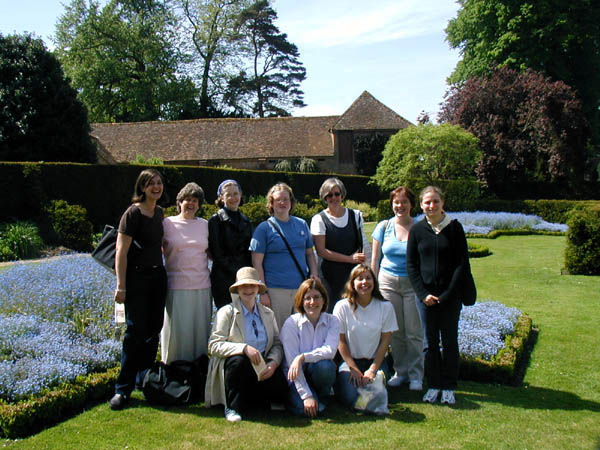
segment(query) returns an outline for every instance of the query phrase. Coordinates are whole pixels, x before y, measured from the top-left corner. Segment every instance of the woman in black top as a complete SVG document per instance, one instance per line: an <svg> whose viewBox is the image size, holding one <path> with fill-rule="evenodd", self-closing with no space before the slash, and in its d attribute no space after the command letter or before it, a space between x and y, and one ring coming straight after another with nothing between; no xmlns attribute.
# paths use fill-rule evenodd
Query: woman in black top
<svg viewBox="0 0 600 450"><path fill-rule="evenodd" d="M441 403L455 404L454 392L457 385L459 362L458 335L458 324L461 307L461 292L465 276L470 270L469 265L467 243L462 225L456 220L450 220L443 210L444 202L443 192L437 187L428 185L420 194L421 206L425 217L411 228L407 246L407 270L409 278L419 300L426 305L425 322L428 345L425 358L425 371L429 389L423 398L424 402L435 403L442 389ZM444 352L440 352L440 333Z"/></svg>
<svg viewBox="0 0 600 450"><path fill-rule="evenodd" d="M328 207L312 218L311 223L311 232L317 253L322 259L321 270L330 301L328 310L330 314L336 302L340 299L344 287L354 266L370 260L368 239L364 236L362 212L342 206L347 193L343 182L336 177L325 179L319 191L320 198Z"/></svg>
<svg viewBox="0 0 600 450"><path fill-rule="evenodd" d="M115 267L117 282L114 298L116 303L124 303L127 327L124 337L121 361L121 369L115 385L115 393L109 403L111 409L118 410L125 406L137 382L140 383L145 372L154 362L158 348L159 336L162 327L167 286L167 280L162 258L163 218L163 209L156 204L163 195L163 182L160 173L153 169L146 169L140 173L136 182L132 199L133 204L126 210L120 220L116 248Z"/></svg>
<svg viewBox="0 0 600 450"><path fill-rule="evenodd" d="M235 281L237 271L242 267L251 266L251 254L249 250L249 246L252 235L252 225L249 219L238 210L241 203L242 190L238 182L234 180L229 179L222 182L218 187L216 204L220 207L219 211L208 220L209 236L209 249L213 262L210 276L213 299L217 309L232 302L229 288Z"/></svg>

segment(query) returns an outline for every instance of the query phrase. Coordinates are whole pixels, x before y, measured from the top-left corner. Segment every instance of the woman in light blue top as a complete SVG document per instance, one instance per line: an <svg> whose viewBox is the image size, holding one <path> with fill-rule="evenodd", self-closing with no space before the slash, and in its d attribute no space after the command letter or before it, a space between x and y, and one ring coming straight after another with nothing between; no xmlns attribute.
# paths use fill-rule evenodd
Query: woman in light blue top
<svg viewBox="0 0 600 450"><path fill-rule="evenodd" d="M339 333L340 326L337 318L325 312L328 304L327 292L322 284L315 280L305 280L300 286L295 296L295 308L297 312L288 318L281 329L280 338L285 352L284 371L288 379L290 395L289 407L292 413L312 417L323 411L336 378L337 367L333 361L339 342Z"/></svg>
<svg viewBox="0 0 600 450"><path fill-rule="evenodd" d="M406 251L409 232L413 224L410 212L415 204L415 197L410 189L401 186L391 191L390 196L394 217L379 223L372 234L373 242L373 249L371 265L379 280L382 297L391 302L394 308L399 329L392 334L391 341L395 375L387 383L393 387L408 382L410 390L422 390L423 369L424 365L423 340L423 332L420 315L415 293L408 278L406 267Z"/></svg>

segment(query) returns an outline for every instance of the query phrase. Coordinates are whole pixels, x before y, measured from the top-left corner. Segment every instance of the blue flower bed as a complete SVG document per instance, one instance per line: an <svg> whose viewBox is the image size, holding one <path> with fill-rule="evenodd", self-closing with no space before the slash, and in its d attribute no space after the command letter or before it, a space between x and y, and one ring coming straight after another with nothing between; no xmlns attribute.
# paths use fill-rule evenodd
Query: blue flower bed
<svg viewBox="0 0 600 450"><path fill-rule="evenodd" d="M478 211L474 212L448 212L450 218L459 220L463 227L466 233L483 234L487 234L494 230L502 230L521 229L541 231L568 232L568 226L564 224L550 223L543 220L538 216L519 213L493 212ZM419 215L416 220L420 220L423 216Z"/></svg>
<svg viewBox="0 0 600 450"><path fill-rule="evenodd" d="M116 365L120 354L120 342L112 338L114 328L112 291L115 277L99 265L88 255L72 255L35 264L19 263L0 273L0 398L13 401L65 382L74 380L77 376L107 369Z"/></svg>
<svg viewBox="0 0 600 450"><path fill-rule="evenodd" d="M461 355L473 358L479 358L490 361L505 345L504 339L506 335L512 334L516 323L521 313L518 309L506 306L494 301L477 302L472 307L462 307L459 324L459 350Z"/></svg>

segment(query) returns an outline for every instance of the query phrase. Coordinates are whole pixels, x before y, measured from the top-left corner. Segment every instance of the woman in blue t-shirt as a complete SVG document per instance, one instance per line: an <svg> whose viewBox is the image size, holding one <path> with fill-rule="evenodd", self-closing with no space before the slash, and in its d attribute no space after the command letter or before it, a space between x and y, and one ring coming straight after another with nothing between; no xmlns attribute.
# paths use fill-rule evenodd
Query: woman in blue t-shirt
<svg viewBox="0 0 600 450"><path fill-rule="evenodd" d="M268 291L261 295L261 304L269 307L274 311L279 330L293 311L295 293L301 283L308 277L318 280L316 259L313 250L313 240L306 220L289 215L296 202L291 187L284 183L279 183L271 187L267 195L267 208L271 216L268 220L259 224L254 232L249 248L252 252L252 263L259 273L260 279L266 283Z"/></svg>
<svg viewBox="0 0 600 450"><path fill-rule="evenodd" d="M383 298L391 302L394 308L399 329L392 334L391 342L395 373L388 383L391 387L399 386L404 383L409 383L409 390L422 390L423 371L424 367L423 338L423 333L420 316L415 293L410 283L406 269L406 254L409 232L413 224L413 220L409 213L415 204L415 197L413 192L408 188L401 186L391 191L390 196L394 217L379 223L372 234L373 242L373 248L371 265L379 280L380 290Z"/></svg>

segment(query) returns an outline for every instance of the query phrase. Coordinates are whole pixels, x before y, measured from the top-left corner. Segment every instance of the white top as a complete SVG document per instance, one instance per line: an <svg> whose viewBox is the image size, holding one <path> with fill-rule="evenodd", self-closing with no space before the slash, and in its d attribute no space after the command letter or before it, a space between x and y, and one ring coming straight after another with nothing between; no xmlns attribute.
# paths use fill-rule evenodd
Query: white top
<svg viewBox="0 0 600 450"><path fill-rule="evenodd" d="M354 215L358 229L362 236L363 248L363 252L365 255L365 261L368 265L371 260L371 247L364 230L364 219L360 210L354 209ZM322 236L326 235L326 226L320 214L317 214L311 218L310 231L313 236ZM346 208L343 217L335 217L328 213L327 210L322 210L335 227L344 228L348 222L348 208ZM319 256L319 267L321 259ZM321 273L319 277L323 278Z"/></svg>
<svg viewBox="0 0 600 450"><path fill-rule="evenodd" d="M387 332L393 332L398 330L396 316L392 304L388 301L382 301L374 298L365 308L357 304L355 311L347 299L342 299L336 303L332 314L340 320L340 334L344 334L350 351L351 356L355 359L374 359L378 347L380 342L381 334Z"/></svg>

